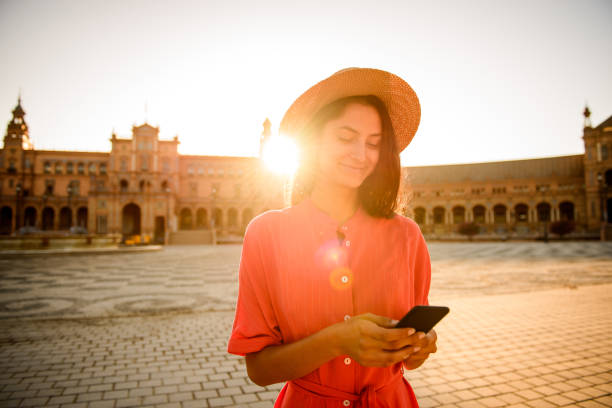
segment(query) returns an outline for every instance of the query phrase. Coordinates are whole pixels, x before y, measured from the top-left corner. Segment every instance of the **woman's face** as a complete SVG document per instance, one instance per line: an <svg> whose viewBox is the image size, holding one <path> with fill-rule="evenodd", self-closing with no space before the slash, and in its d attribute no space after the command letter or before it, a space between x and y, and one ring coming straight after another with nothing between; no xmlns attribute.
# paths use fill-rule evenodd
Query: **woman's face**
<svg viewBox="0 0 612 408"><path fill-rule="evenodd" d="M329 120L322 128L318 153L318 178L335 184L339 186L357 189L362 183L373 171L379 159L382 132L381 119L376 109L372 106L355 103L346 106L342 114L337 118Z"/></svg>

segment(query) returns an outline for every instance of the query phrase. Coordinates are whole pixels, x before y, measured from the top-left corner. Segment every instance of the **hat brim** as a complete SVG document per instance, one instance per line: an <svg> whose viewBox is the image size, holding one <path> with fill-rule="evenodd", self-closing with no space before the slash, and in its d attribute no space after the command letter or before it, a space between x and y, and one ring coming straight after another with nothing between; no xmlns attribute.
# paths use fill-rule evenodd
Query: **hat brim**
<svg viewBox="0 0 612 408"><path fill-rule="evenodd" d="M398 152L402 151L412 140L418 128L420 120L420 104L417 96L413 89L401 78L388 72L376 69L366 68L349 68L337 72L328 78L321 81L313 86L297 98L285 114L280 125L280 133L288 136L297 137L318 111L325 106L338 99L351 96L364 95L375 95L384 102L390 117L395 135Z"/></svg>

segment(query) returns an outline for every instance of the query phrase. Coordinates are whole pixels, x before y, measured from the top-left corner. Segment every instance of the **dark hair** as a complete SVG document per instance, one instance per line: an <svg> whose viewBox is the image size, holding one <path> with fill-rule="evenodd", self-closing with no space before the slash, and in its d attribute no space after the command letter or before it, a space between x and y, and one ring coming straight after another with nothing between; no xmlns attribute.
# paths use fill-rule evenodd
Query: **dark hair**
<svg viewBox="0 0 612 408"><path fill-rule="evenodd" d="M397 198L400 180L400 159L395 140L395 136L391 120L384 102L374 95L360 95L342 98L330 103L319 110L314 116L298 137L298 143L301 151L300 164L295 176L291 196L291 205L296 205L309 195L313 188L316 159L316 148L318 144L318 136L327 122L340 116L348 105L355 103L375 107L381 119L382 135L379 158L374 170L363 182L358 189L358 197L359 201L368 214L375 217L392 218L397 205Z"/></svg>

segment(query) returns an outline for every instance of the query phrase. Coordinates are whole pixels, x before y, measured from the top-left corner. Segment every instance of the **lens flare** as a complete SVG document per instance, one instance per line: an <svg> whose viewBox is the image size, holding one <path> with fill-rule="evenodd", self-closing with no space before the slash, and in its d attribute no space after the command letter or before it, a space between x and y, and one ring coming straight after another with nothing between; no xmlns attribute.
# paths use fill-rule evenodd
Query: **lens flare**
<svg viewBox="0 0 612 408"><path fill-rule="evenodd" d="M328 271L348 265L348 259L345 247L340 246L337 239L333 239L323 244L317 251L315 255L315 260L319 268Z"/></svg>

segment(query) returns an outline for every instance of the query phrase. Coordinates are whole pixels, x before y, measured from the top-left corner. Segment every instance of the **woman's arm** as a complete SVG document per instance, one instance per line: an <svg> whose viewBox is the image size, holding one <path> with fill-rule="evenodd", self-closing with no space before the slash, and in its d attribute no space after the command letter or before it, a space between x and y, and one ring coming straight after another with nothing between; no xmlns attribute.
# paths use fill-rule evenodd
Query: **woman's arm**
<svg viewBox="0 0 612 408"><path fill-rule="evenodd" d="M338 333L339 329L337 325L332 325L310 336L289 344L267 347L257 353L250 353L246 355L247 372L251 380L256 384L262 386L290 380L301 377L311 372L328 361L342 354L338 340Z"/></svg>
<svg viewBox="0 0 612 408"><path fill-rule="evenodd" d="M343 355L348 355L362 365L383 367L395 364L408 358L411 354L419 351L420 347L413 347L419 340L414 334L414 329L391 329L391 319L369 314L354 317L348 321L331 325L312 335L292 343L276 346L270 346L258 352L247 354L246 359L247 371L250 379L258 385L263 386L299 378L313 371L333 358Z"/></svg>

